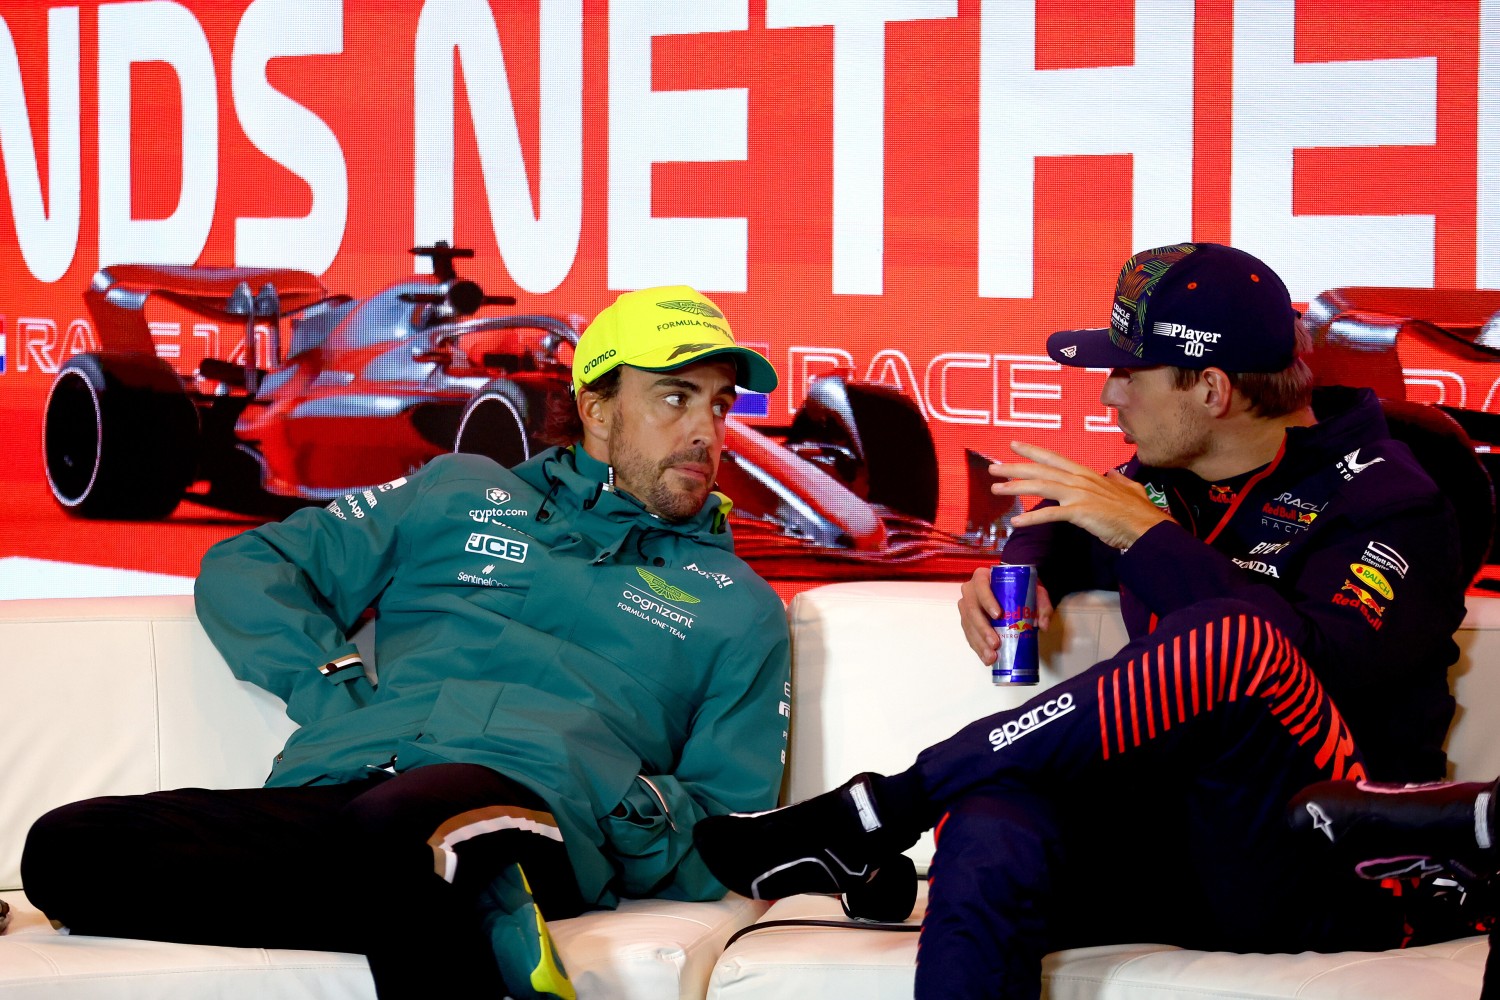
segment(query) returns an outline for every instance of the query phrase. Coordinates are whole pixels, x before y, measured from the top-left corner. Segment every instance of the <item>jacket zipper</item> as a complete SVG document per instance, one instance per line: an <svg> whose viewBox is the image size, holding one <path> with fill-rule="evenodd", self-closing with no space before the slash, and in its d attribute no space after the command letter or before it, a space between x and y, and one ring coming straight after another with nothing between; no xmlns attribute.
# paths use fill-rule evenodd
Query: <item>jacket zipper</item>
<svg viewBox="0 0 1500 1000"><path fill-rule="evenodd" d="M678 827L673 819L664 797L660 790L650 778L638 774L637 779L644 783L657 802L669 826L673 831L677 831Z"/></svg>
<svg viewBox="0 0 1500 1000"><path fill-rule="evenodd" d="M1203 541L1209 546L1233 518L1243 500L1248 496L1252 489L1272 473L1279 465L1284 456L1286 443L1284 439L1271 463L1246 482L1216 526ZM1148 633L1155 631L1159 622L1158 616L1152 611L1148 625Z"/></svg>

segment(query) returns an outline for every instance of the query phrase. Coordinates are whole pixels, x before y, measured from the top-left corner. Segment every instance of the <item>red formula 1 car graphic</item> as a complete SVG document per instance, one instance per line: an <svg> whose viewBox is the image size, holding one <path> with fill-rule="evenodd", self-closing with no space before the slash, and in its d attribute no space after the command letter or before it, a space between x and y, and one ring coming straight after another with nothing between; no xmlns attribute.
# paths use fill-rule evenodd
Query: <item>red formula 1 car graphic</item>
<svg viewBox="0 0 1500 1000"><path fill-rule="evenodd" d="M1462 522L1491 519L1493 533L1500 538L1500 517L1490 510L1489 496L1470 496L1469 492L1493 494L1486 487L1500 482L1500 291L1381 287L1342 287L1323 292L1309 304L1302 320L1313 342L1312 364L1319 383L1368 386L1387 399L1435 405L1463 428L1487 472L1491 484L1473 483L1473 491L1449 491ZM1477 585L1497 590L1491 569ZM1360 604L1380 614L1381 608L1364 600L1368 593L1361 590ZM1431 472L1434 454L1417 453ZM1429 440L1425 445L1437 448L1441 443Z"/></svg>
<svg viewBox="0 0 1500 1000"><path fill-rule="evenodd" d="M404 280L364 299L329 293L314 274L286 269L117 265L100 271L84 295L103 349L74 356L61 368L47 397L44 419L44 469L53 495L70 515L146 521L169 516L184 497L224 510L273 515L398 478L447 451L482 453L511 466L551 443L548 417L571 403L569 367L583 318L542 314L495 314L484 307L515 305L513 297L488 295L473 281L457 276L453 262L473 252L440 244L411 251L433 259L433 277ZM873 576L966 577L974 565L992 560L1015 508L988 495L985 457L969 453L970 513L962 535L937 530L938 464L930 431L913 401L895 390L833 377L817 380L788 428L754 427L731 415L718 485L732 497L737 550L766 576L782 579Z"/></svg>
<svg viewBox="0 0 1500 1000"><path fill-rule="evenodd" d="M1455 418L1476 440L1493 441L1500 422L1500 291L1478 290L1372 287L1342 287L1323 292L1308 305L1303 321L1313 338L1315 366L1321 382L1371 386L1383 397L1435 403Z"/></svg>

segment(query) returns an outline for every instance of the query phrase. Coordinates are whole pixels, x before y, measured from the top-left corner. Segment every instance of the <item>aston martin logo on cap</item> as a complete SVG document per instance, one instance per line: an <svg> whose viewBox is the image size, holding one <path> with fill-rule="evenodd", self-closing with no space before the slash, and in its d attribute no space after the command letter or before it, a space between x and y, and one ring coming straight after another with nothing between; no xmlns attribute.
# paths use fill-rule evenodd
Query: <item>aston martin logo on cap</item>
<svg viewBox="0 0 1500 1000"><path fill-rule="evenodd" d="M707 303L689 299L673 299L656 303L661 308L669 309L720 319L724 318L723 313Z"/></svg>

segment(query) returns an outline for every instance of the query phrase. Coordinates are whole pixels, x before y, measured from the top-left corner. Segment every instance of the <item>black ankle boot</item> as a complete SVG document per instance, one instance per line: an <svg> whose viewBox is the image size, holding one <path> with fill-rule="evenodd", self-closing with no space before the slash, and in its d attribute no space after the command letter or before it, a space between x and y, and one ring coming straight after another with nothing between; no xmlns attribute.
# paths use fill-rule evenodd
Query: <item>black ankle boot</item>
<svg viewBox="0 0 1500 1000"><path fill-rule="evenodd" d="M1325 781L1309 786L1297 794L1288 805L1288 821L1292 827L1326 838L1339 855L1355 862L1356 872L1367 878L1384 878L1400 874L1421 875L1423 859L1435 866L1453 865L1474 873L1494 868L1500 856L1496 843L1497 782L1437 783L1410 786L1359 781Z"/></svg>
<svg viewBox="0 0 1500 1000"><path fill-rule="evenodd" d="M776 899L801 893L859 893L881 868L914 843L920 833L900 817L882 815L874 786L881 776L865 773L856 776L838 788L790 806L759 813L708 817L696 824L694 841L709 870L730 889L752 898Z"/></svg>
<svg viewBox="0 0 1500 1000"><path fill-rule="evenodd" d="M847 916L854 920L885 923L905 921L914 910L917 890L917 879L914 862L904 854L896 854L874 870L868 880L845 891L841 898L841 906Z"/></svg>

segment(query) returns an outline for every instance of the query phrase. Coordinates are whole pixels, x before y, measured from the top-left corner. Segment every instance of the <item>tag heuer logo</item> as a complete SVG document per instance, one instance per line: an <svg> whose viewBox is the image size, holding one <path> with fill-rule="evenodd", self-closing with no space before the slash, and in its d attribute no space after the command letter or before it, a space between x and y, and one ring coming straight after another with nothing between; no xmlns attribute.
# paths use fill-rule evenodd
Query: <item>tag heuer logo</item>
<svg viewBox="0 0 1500 1000"><path fill-rule="evenodd" d="M511 494L504 490L497 488L491 488L486 490L486 497L489 502L498 505L502 505L511 499Z"/></svg>
<svg viewBox="0 0 1500 1000"><path fill-rule="evenodd" d="M667 600L676 601L691 604L700 603L700 599L668 583L660 577L642 568L637 567L637 572L654 593Z"/></svg>

